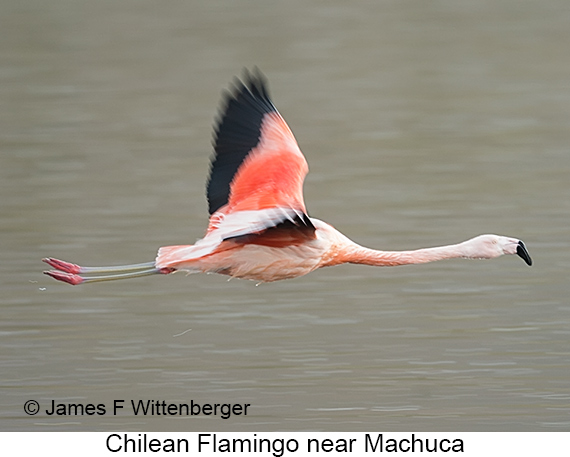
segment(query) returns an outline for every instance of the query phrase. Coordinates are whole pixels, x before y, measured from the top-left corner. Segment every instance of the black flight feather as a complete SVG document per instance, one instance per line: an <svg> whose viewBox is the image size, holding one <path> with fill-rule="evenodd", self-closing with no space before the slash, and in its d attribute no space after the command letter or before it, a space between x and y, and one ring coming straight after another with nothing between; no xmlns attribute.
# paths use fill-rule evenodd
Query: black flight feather
<svg viewBox="0 0 570 457"><path fill-rule="evenodd" d="M252 149L256 147L260 139L262 122L265 115L277 111L270 99L265 78L257 68L251 73L245 69L243 81L236 78L231 90L224 92L222 108L220 110L214 133L214 155L211 162L210 174L207 184L207 196L210 215L228 203L230 195L230 186L238 169Z"/></svg>

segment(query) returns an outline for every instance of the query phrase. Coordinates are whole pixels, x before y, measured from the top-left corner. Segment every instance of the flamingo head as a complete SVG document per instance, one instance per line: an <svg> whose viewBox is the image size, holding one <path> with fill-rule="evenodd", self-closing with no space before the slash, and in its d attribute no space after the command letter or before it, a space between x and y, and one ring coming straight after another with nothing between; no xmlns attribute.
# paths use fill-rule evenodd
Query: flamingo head
<svg viewBox="0 0 570 457"><path fill-rule="evenodd" d="M513 238L496 235L489 234L478 236L463 243L463 246L466 258L479 259L490 259L498 257L502 255L519 255L530 267L532 264L532 260L524 243L520 240Z"/></svg>

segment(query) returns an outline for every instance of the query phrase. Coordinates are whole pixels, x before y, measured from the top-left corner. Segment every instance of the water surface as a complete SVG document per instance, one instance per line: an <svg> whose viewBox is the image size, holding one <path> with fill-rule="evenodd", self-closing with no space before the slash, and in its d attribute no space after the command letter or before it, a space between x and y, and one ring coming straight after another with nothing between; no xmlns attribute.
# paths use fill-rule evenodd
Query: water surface
<svg viewBox="0 0 570 457"><path fill-rule="evenodd" d="M165 4L147 1L47 2L4 1L0 18L0 212L2 316L0 328L1 399L0 420L2 430L257 431L286 430L553 431L570 429L570 307L569 298L570 112L569 10L565 1L521 2L420 1L284 2L270 6L260 1ZM310 215L328 221L360 244L383 249L406 249L458 242L483 232L524 238L536 264L530 269L518 258L502 258L491 262L455 261L390 269L350 266L325 269L299 279L262 285L215 276L168 276L72 288L42 275L41 257L53 256L91 265L149 261L161 245L191 243L203 235L207 220L204 184L208 168L212 122L222 89L245 66L258 65L269 77L273 99L295 133L311 167L304 189ZM49 417L44 413L50 402L112 405L114 400L252 404L246 417L146 417L133 414ZM34 398L43 410L36 416L24 415L23 404Z"/></svg>

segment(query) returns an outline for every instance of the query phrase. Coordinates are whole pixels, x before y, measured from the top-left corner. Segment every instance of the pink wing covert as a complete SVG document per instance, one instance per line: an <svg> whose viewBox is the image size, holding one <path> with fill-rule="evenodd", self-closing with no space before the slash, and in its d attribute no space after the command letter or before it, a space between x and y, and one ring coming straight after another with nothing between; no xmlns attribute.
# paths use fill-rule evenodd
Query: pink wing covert
<svg viewBox="0 0 570 457"><path fill-rule="evenodd" d="M252 149L238 170L230 186L230 196L227 206L221 210L225 213L244 210L258 210L275 207L289 207L305 213L306 209L303 199L303 182L308 170L308 166L289 127L278 112L264 115L260 132L260 137L258 145Z"/></svg>

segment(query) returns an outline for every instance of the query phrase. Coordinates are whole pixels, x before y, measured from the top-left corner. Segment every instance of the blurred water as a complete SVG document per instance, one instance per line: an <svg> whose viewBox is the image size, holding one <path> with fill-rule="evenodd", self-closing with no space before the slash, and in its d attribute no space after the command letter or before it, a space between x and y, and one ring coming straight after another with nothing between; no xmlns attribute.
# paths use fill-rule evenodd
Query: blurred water
<svg viewBox="0 0 570 457"><path fill-rule="evenodd" d="M570 64L567 53L570 13L563 0L537 2L499 1L280 2L270 6L258 0L165 4L147 1L27 1L3 1L0 17L0 210L2 317L0 325L1 406L0 423L3 430L194 430L243 431L290 430L480 431L566 430L570 429L568 270L570 186ZM169 276L72 288L42 276L41 257L54 256L92 265L149 261L161 245L191 243L202 236L207 220L204 186L210 152L211 126L221 91L244 66L258 65L269 77L273 99L295 133L312 169L304 189L310 214L331 223L359 243L383 249L412 248L456 242L487 231L524 238L536 264L528 269L519 258L502 258L492 262L456 261L391 269L345 266L322 270L296 280L262 285L215 276ZM151 399L179 403L251 403L248 415L224 420L217 417L45 416L51 400L63 403L105 403L110 410L114 399ZM25 416L22 405L31 398L40 402L42 413Z"/></svg>

